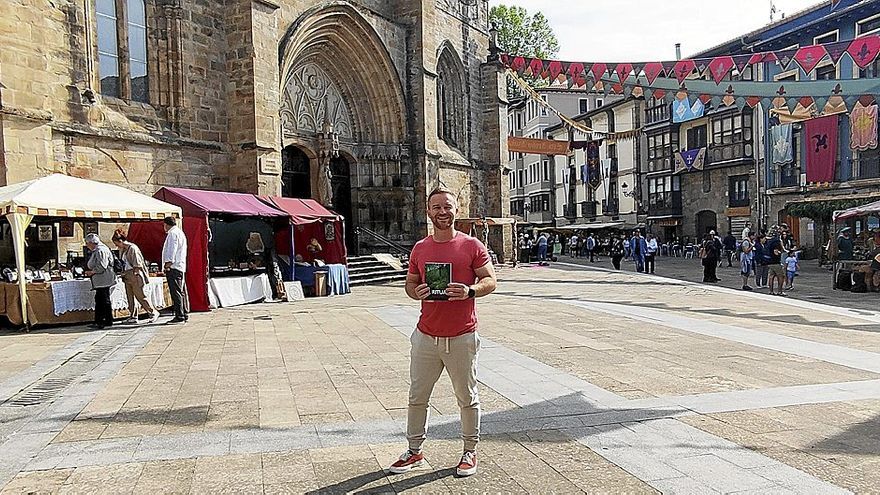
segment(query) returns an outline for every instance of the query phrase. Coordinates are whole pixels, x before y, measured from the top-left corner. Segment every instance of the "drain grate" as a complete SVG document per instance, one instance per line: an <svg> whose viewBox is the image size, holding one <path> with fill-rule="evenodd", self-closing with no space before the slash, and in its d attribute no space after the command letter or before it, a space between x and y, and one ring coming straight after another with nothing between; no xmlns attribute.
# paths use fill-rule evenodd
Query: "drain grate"
<svg viewBox="0 0 880 495"><path fill-rule="evenodd" d="M131 333L108 333L85 350L73 356L60 366L16 394L1 404L0 407L26 407L42 405L52 400L79 379L92 370L130 338Z"/></svg>

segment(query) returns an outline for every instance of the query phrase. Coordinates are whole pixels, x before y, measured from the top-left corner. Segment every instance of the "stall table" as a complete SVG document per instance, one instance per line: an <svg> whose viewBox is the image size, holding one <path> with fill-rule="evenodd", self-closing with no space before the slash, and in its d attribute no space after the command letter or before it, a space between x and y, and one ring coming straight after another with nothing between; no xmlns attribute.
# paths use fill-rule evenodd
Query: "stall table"
<svg viewBox="0 0 880 495"><path fill-rule="evenodd" d="M272 289L267 273L261 273L252 275L213 277L208 280L209 286L208 295L210 305L215 308L227 307L245 304L259 301L272 299Z"/></svg>
<svg viewBox="0 0 880 495"><path fill-rule="evenodd" d="M48 325L82 323L94 321L94 294L89 280L73 280L69 281L36 282L27 284L27 296L28 318L31 325ZM17 284L2 283L0 287L0 306L12 325L24 324L20 308L20 296ZM170 307L170 295L165 279L160 277L151 277L150 282L145 288L145 293L156 309ZM128 304L124 286L120 279L111 290L111 304L116 318L128 316Z"/></svg>
<svg viewBox="0 0 880 495"><path fill-rule="evenodd" d="M321 272L327 273L327 291L329 295L340 295L350 293L349 273L346 265L340 264L329 264L322 267L294 265L294 279L301 282L304 287L315 287L315 272Z"/></svg>
<svg viewBox="0 0 880 495"><path fill-rule="evenodd" d="M860 271L865 267L870 265L871 261L857 260L845 260L841 261L837 261L834 263L832 287L836 290L839 289L838 284L839 273L842 271L848 271L852 274Z"/></svg>

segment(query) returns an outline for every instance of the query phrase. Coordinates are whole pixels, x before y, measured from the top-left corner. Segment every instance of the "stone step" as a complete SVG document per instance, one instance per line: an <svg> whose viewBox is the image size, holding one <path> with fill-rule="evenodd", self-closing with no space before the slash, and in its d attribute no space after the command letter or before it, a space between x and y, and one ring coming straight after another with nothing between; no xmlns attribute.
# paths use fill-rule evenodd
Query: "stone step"
<svg viewBox="0 0 880 495"><path fill-rule="evenodd" d="M406 279L406 272L395 272L397 273L386 274L360 279L350 279L350 286L360 286L384 284L386 283L402 281Z"/></svg>

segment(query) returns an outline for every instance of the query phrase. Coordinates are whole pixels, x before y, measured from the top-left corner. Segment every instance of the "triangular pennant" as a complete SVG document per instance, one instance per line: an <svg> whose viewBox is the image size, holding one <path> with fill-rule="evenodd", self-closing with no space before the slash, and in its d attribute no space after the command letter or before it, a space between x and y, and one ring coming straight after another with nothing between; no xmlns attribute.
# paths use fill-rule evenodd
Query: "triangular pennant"
<svg viewBox="0 0 880 495"><path fill-rule="evenodd" d="M749 107L753 108L757 106L761 101L761 97L751 96L746 99L746 103L747 103Z"/></svg>
<svg viewBox="0 0 880 495"><path fill-rule="evenodd" d="M871 95L862 95L858 100L861 105L865 107L867 107L875 103L875 98Z"/></svg>
<svg viewBox="0 0 880 495"><path fill-rule="evenodd" d="M653 98L657 99L657 100L661 99L665 97L667 92L665 90L657 88L653 90Z"/></svg>
<svg viewBox="0 0 880 495"><path fill-rule="evenodd" d="M678 80L679 84L683 83L686 78L691 75L695 68L695 62L692 60L679 60L675 65L673 70L676 78Z"/></svg>
<svg viewBox="0 0 880 495"><path fill-rule="evenodd" d="M717 86L730 72L734 66L734 62L733 57L727 56L713 58L708 65L708 69L711 75Z"/></svg>
<svg viewBox="0 0 880 495"><path fill-rule="evenodd" d="M676 97L675 93L670 92L666 92L664 95L664 100L669 103L671 103L675 101Z"/></svg>
<svg viewBox="0 0 880 495"><path fill-rule="evenodd" d="M809 74L827 54L827 53L823 45L815 45L799 48L794 56L794 58L805 73Z"/></svg>
<svg viewBox="0 0 880 495"><path fill-rule="evenodd" d="M533 77L540 77L544 70L544 61L537 58L533 58L529 63L528 69Z"/></svg>
<svg viewBox="0 0 880 495"><path fill-rule="evenodd" d="M876 35L863 36L852 41L847 51L854 61L860 68L864 69L874 61L880 51L880 36Z"/></svg>
<svg viewBox="0 0 880 495"><path fill-rule="evenodd" d="M570 63L567 73L569 77L575 79L582 76L584 73L584 65L578 62Z"/></svg>
<svg viewBox="0 0 880 495"><path fill-rule="evenodd" d="M601 80L605 75L607 71L607 65L604 63L594 63L591 69L591 73L592 73L596 81Z"/></svg>
<svg viewBox="0 0 880 495"><path fill-rule="evenodd" d="M808 96L804 96L799 99L799 104L805 109L809 108L809 107L815 103L813 97Z"/></svg>
<svg viewBox="0 0 880 495"><path fill-rule="evenodd" d="M711 100L712 104L713 107L716 108L720 107L722 102L722 96L718 95L714 95Z"/></svg>
<svg viewBox="0 0 880 495"><path fill-rule="evenodd" d="M757 64L763 62L764 54L762 53L757 53L752 55L750 55L748 60L748 64L751 65Z"/></svg>
<svg viewBox="0 0 880 495"><path fill-rule="evenodd" d="M797 98L792 98L785 99L785 103L790 113L793 113L797 107L799 103L799 99Z"/></svg>
<svg viewBox="0 0 880 495"><path fill-rule="evenodd" d="M510 64L510 68L515 71L521 76L526 66L526 63L524 57L518 56L513 58Z"/></svg>
<svg viewBox="0 0 880 495"><path fill-rule="evenodd" d="M632 64L626 63L616 64L615 71L621 84L628 78L633 69Z"/></svg>
<svg viewBox="0 0 880 495"><path fill-rule="evenodd" d="M735 103L739 111L742 111L746 104L746 98L742 97L739 97L735 98Z"/></svg>
<svg viewBox="0 0 880 495"><path fill-rule="evenodd" d="M704 75L705 71L707 70L708 66L712 59L710 58L702 58L694 60L695 64L695 68L700 76Z"/></svg>
<svg viewBox="0 0 880 495"><path fill-rule="evenodd" d="M648 87L644 87L643 89L643 93L645 100L651 100L654 96L654 91L652 88Z"/></svg>
<svg viewBox="0 0 880 495"><path fill-rule="evenodd" d="M736 100L735 96L729 95L725 95L727 96L722 97L722 104L726 106L731 106L735 104Z"/></svg>
<svg viewBox="0 0 880 495"><path fill-rule="evenodd" d="M634 87L627 85L621 87L622 93L625 98L628 98L633 92Z"/></svg>
<svg viewBox="0 0 880 495"><path fill-rule="evenodd" d="M821 113L825 111L824 110L828 102L828 98L826 97L814 97L813 99L817 110Z"/></svg>
<svg viewBox="0 0 880 495"><path fill-rule="evenodd" d="M624 86L622 84L616 83L611 85L611 92L614 94L622 94L624 90Z"/></svg>
<svg viewBox="0 0 880 495"><path fill-rule="evenodd" d="M824 45L826 51L829 56L834 64L838 64L839 61L843 54L846 53L850 43L849 41L843 41Z"/></svg>
<svg viewBox="0 0 880 495"><path fill-rule="evenodd" d="M782 70L786 69L794 58L794 56L798 49L794 48L793 49L779 50L773 53L779 62Z"/></svg>
<svg viewBox="0 0 880 495"><path fill-rule="evenodd" d="M602 91L605 97L607 97L611 92L613 88L611 84L607 84L601 81L600 81L596 83L602 86L601 92Z"/></svg>
<svg viewBox="0 0 880 495"><path fill-rule="evenodd" d="M638 78L639 78L644 68L645 63L633 63L632 66L632 72L638 83Z"/></svg>
<svg viewBox="0 0 880 495"><path fill-rule="evenodd" d="M747 54L745 55L734 55L732 58L738 70L741 74L749 63L749 61L752 55Z"/></svg>
<svg viewBox="0 0 880 495"><path fill-rule="evenodd" d="M638 98L640 97L644 97L645 93L645 90L640 86L636 86L632 87L631 95L634 97Z"/></svg>
<svg viewBox="0 0 880 495"><path fill-rule="evenodd" d="M664 70L665 76L666 77L670 78L674 77L675 72L674 71L677 61L665 61L661 63Z"/></svg>
<svg viewBox="0 0 880 495"><path fill-rule="evenodd" d="M649 85L653 84L656 79L660 74L663 70L663 64L656 62L645 63L643 70L646 78Z"/></svg>
<svg viewBox="0 0 880 495"><path fill-rule="evenodd" d="M711 95L706 94L702 94L699 96L699 100L705 105L709 103L712 99Z"/></svg>
<svg viewBox="0 0 880 495"><path fill-rule="evenodd" d="M555 61L550 61L547 67L547 72L549 73L549 77L551 81L556 80L559 74L563 72L563 66L561 62L554 60Z"/></svg>
<svg viewBox="0 0 880 495"><path fill-rule="evenodd" d="M857 102L858 102L860 97L855 95L851 95L844 98L843 99L845 104L848 111L852 109Z"/></svg>

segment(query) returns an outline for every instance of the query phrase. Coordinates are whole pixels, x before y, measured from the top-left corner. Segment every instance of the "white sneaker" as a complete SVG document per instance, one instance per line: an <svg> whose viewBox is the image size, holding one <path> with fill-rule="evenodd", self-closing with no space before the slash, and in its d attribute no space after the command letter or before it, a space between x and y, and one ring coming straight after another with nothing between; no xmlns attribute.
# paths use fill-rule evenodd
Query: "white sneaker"
<svg viewBox="0 0 880 495"><path fill-rule="evenodd" d="M158 311L155 311L151 317L150 319L150 323L154 323L158 321L159 317L159 315Z"/></svg>

